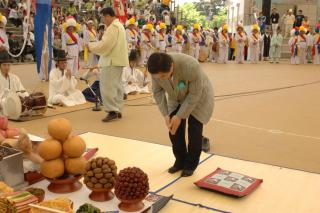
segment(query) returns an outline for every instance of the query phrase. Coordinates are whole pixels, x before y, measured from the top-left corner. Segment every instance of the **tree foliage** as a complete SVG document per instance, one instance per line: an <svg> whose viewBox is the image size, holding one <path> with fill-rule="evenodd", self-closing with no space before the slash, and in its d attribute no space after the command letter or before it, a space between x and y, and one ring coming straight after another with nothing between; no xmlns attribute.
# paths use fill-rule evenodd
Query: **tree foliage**
<svg viewBox="0 0 320 213"><path fill-rule="evenodd" d="M212 28L216 26L221 26L221 24L226 22L227 18L227 10L225 6L225 0L217 0L205 1L201 1L196 3L186 3L181 6L181 9L184 22L189 26L191 26L195 23L200 23L203 27L208 28L206 27Z"/></svg>

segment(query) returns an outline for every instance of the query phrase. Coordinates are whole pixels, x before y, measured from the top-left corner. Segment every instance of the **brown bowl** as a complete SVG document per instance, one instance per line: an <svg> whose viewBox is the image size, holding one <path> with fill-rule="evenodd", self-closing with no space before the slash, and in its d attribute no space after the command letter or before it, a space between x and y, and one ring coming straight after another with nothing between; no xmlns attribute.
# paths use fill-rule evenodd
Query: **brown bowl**
<svg viewBox="0 0 320 213"><path fill-rule="evenodd" d="M106 189L108 188L97 189L89 187L88 187L92 192L90 193L89 198L94 201L101 202L112 200L114 198L114 194L111 190L113 189L111 188Z"/></svg>
<svg viewBox="0 0 320 213"><path fill-rule="evenodd" d="M118 199L121 201L118 206L119 208L120 209L127 212L133 212L142 210L144 207L144 203L142 201L145 199L142 199L128 200Z"/></svg>
<svg viewBox="0 0 320 213"><path fill-rule="evenodd" d="M31 187L32 188L27 188L26 191L27 191L38 198L38 201L39 203L43 201L45 197L45 192L44 190L39 188L35 188Z"/></svg>
<svg viewBox="0 0 320 213"><path fill-rule="evenodd" d="M47 179L50 183L47 188L51 192L61 194L74 192L80 190L82 187L82 183L79 181L82 177L82 175L77 175L77 176L66 174L65 175L59 178L53 179Z"/></svg>

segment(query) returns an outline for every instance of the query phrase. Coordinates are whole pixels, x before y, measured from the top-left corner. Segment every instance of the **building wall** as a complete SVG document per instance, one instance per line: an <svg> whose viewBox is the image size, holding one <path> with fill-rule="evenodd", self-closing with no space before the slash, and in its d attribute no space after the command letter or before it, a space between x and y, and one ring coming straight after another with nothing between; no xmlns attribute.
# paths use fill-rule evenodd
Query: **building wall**
<svg viewBox="0 0 320 213"><path fill-rule="evenodd" d="M262 8L262 0L229 0L228 8L229 25L234 28L237 23L237 4L240 4L238 17L238 21L243 23L245 25L250 25L254 23L255 17L253 16L254 12L258 13ZM277 7L281 16L290 8L298 10L301 9L303 10L305 15L308 15L311 25L315 25L320 17L320 0L272 0L272 6ZM232 7L234 7L234 16L232 20Z"/></svg>

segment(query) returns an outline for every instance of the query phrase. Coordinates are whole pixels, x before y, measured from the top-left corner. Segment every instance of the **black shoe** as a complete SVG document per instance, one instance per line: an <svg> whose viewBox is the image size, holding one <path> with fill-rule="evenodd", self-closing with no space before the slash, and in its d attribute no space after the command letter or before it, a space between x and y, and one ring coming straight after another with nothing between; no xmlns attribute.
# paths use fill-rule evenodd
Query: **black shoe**
<svg viewBox="0 0 320 213"><path fill-rule="evenodd" d="M171 174L173 174L183 169L178 167L173 166L169 168L168 172Z"/></svg>
<svg viewBox="0 0 320 213"><path fill-rule="evenodd" d="M121 113L113 112L109 112L109 113L103 120L102 118L102 122L108 122L118 119L122 118L122 117Z"/></svg>
<svg viewBox="0 0 320 213"><path fill-rule="evenodd" d="M194 171L195 170L190 170L184 169L182 172L181 177L188 177L193 175Z"/></svg>
<svg viewBox="0 0 320 213"><path fill-rule="evenodd" d="M202 143L202 150L203 152L208 153L210 150L210 142L208 138L204 137L203 136Z"/></svg>

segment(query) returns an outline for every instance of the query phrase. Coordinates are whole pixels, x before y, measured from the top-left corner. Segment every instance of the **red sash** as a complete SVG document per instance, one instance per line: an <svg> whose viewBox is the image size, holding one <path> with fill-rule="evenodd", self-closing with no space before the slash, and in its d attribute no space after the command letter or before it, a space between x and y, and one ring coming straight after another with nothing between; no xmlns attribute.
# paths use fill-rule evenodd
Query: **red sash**
<svg viewBox="0 0 320 213"><path fill-rule="evenodd" d="M319 36L317 41L315 45L313 46L312 51L312 55L315 56L316 54L316 45L320 45L320 36Z"/></svg>
<svg viewBox="0 0 320 213"><path fill-rule="evenodd" d="M150 35L148 33L144 32L144 35L148 38L148 42L150 42Z"/></svg>
<svg viewBox="0 0 320 213"><path fill-rule="evenodd" d="M4 45L5 42L3 38L1 37L0 36L0 40Z"/></svg>
<svg viewBox="0 0 320 213"><path fill-rule="evenodd" d="M197 34L193 32L193 41L195 42L199 42L199 39ZM197 39L194 38L195 36L196 38Z"/></svg>
<svg viewBox="0 0 320 213"><path fill-rule="evenodd" d="M296 39L295 37L295 42L294 43L291 47L291 53L294 54L294 49L298 41L297 37Z"/></svg>
<svg viewBox="0 0 320 213"><path fill-rule="evenodd" d="M255 34L252 35L254 38L256 42L258 39L256 35Z"/></svg>
<svg viewBox="0 0 320 213"><path fill-rule="evenodd" d="M135 30L131 29L129 29L133 35L136 35Z"/></svg>
<svg viewBox="0 0 320 213"><path fill-rule="evenodd" d="M181 38L179 34L176 34L175 36L179 41Z"/></svg>
<svg viewBox="0 0 320 213"><path fill-rule="evenodd" d="M94 29L87 29L93 34L96 38L96 33L92 30ZM72 40L73 40L73 39L72 38Z"/></svg>
<svg viewBox="0 0 320 213"><path fill-rule="evenodd" d="M70 37L75 43L78 43L76 36L71 32L67 32L67 33Z"/></svg>
<svg viewBox="0 0 320 213"><path fill-rule="evenodd" d="M306 42L306 37L303 36L305 35L300 35L300 37L304 40L302 41Z"/></svg>
<svg viewBox="0 0 320 213"><path fill-rule="evenodd" d="M242 39L243 37L243 36L241 32L238 32L238 34Z"/></svg>
<svg viewBox="0 0 320 213"><path fill-rule="evenodd" d="M162 32L158 33L161 35L162 39L159 40L162 40L164 39L164 36Z"/></svg>
<svg viewBox="0 0 320 213"><path fill-rule="evenodd" d="M222 36L224 37L227 42L228 40L228 38L226 34L222 32Z"/></svg>

